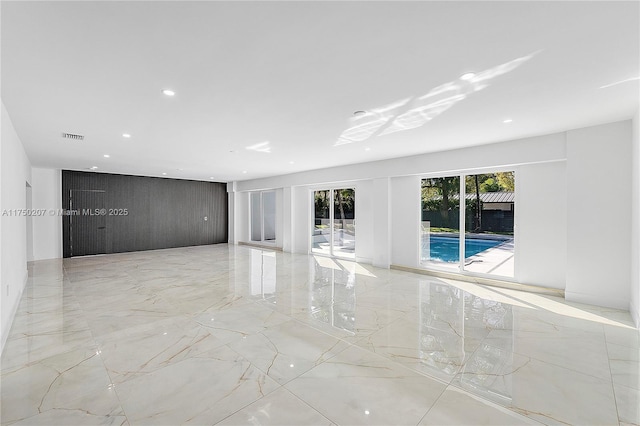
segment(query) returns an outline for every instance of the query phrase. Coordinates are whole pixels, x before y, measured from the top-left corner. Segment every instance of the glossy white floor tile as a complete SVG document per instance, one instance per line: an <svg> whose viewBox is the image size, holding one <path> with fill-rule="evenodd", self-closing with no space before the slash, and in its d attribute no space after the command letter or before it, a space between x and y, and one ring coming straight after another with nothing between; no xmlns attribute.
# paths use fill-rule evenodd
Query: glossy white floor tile
<svg viewBox="0 0 640 426"><path fill-rule="evenodd" d="M115 387L130 424L166 425L181 424L215 424L240 409L273 391L278 387L277 383L260 371L248 361L224 345L210 352L194 356L150 373L125 382Z"/></svg>
<svg viewBox="0 0 640 426"><path fill-rule="evenodd" d="M233 414L218 424L227 426L238 425L278 425L319 426L331 426L333 423L323 416L317 411L310 406L306 404L283 387L275 391Z"/></svg>
<svg viewBox="0 0 640 426"><path fill-rule="evenodd" d="M509 410L497 404L454 387L449 387L441 396L436 403L422 420L420 425L450 425L454 426L461 425L477 424L484 425L503 425L507 426L516 425L538 425L539 423L533 420Z"/></svg>
<svg viewBox="0 0 640 426"><path fill-rule="evenodd" d="M627 312L566 302L558 298L452 281L329 258L281 253L240 246L217 245L36 262L30 265L30 275L2 356L0 383L1 403L0 422L4 425L183 425L332 425L523 424L640 425L640 338Z"/></svg>
<svg viewBox="0 0 640 426"><path fill-rule="evenodd" d="M354 424L413 425L417 424L446 388L446 384L417 373L385 358L355 346L351 346L343 352L323 363L284 386L337 424Z"/></svg>
<svg viewBox="0 0 640 426"><path fill-rule="evenodd" d="M330 336L298 322L292 320L269 328L259 333L245 337L229 344L231 348L246 358L273 379L283 384L299 376L307 371L331 358L349 346L346 342Z"/></svg>

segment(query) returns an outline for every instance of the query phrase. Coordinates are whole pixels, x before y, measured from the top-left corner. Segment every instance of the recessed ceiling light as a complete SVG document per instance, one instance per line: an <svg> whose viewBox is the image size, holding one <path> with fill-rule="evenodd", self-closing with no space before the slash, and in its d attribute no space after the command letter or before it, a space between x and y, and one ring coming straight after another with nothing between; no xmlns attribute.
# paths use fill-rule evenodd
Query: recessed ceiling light
<svg viewBox="0 0 640 426"><path fill-rule="evenodd" d="M464 81L469 81L473 79L476 75L476 74L472 72L468 72L460 76L460 79Z"/></svg>
<svg viewBox="0 0 640 426"><path fill-rule="evenodd" d="M124 138L131 138L131 135L127 133L123 133L122 136Z"/></svg>
<svg viewBox="0 0 640 426"><path fill-rule="evenodd" d="M164 95L169 96L174 96L175 94L176 93L172 90L168 89L163 89L162 92Z"/></svg>
<svg viewBox="0 0 640 426"><path fill-rule="evenodd" d="M212 180L216 178L213 177L208 178Z"/></svg>
<svg viewBox="0 0 640 426"><path fill-rule="evenodd" d="M365 147L364 149L365 151L369 151L372 149L369 147Z"/></svg>
<svg viewBox="0 0 640 426"><path fill-rule="evenodd" d="M507 124L512 122L514 120L510 119L506 119L502 121L504 122L503 123Z"/></svg>
<svg viewBox="0 0 640 426"><path fill-rule="evenodd" d="M108 154L104 154L103 157L106 158L110 158L110 155Z"/></svg>
<svg viewBox="0 0 640 426"><path fill-rule="evenodd" d="M289 161L289 164L294 164L294 161Z"/></svg>
<svg viewBox="0 0 640 426"><path fill-rule="evenodd" d="M92 170L96 170L99 168L97 166L93 166L89 169Z"/></svg>
<svg viewBox="0 0 640 426"><path fill-rule="evenodd" d="M362 110L358 110L353 113L354 116L359 116L366 115L366 111Z"/></svg>
<svg viewBox="0 0 640 426"><path fill-rule="evenodd" d="M165 172L163 172L162 175L165 176L168 174Z"/></svg>
<svg viewBox="0 0 640 426"><path fill-rule="evenodd" d="M246 170L241 172L244 174L248 173L247 172Z"/></svg>

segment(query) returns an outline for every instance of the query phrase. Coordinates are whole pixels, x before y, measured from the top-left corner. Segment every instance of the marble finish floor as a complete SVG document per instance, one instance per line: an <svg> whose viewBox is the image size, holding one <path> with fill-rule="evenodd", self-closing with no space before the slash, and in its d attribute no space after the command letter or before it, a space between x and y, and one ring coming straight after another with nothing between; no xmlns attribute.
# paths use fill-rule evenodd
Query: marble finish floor
<svg viewBox="0 0 640 426"><path fill-rule="evenodd" d="M31 264L29 278L1 359L1 425L253 425L262 424L285 425L417 425L517 424L640 425L640 338L627 312L568 303L558 298L458 282L323 257L297 255L223 244L206 246L35 262Z"/></svg>

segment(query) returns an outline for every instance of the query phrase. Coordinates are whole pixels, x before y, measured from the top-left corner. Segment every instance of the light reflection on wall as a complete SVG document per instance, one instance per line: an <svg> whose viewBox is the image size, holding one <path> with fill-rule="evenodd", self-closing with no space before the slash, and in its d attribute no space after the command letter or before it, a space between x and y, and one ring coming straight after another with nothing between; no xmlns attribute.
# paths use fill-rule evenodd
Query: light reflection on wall
<svg viewBox="0 0 640 426"><path fill-rule="evenodd" d="M525 56L521 57L486 70L465 78L461 78L441 85L434 88L424 95L403 99L381 107L371 109L350 119L351 126L342 132L334 146L364 141L375 135L384 135L417 128L422 126L469 96L488 87L493 79L514 70L535 56L539 52L535 52Z"/></svg>

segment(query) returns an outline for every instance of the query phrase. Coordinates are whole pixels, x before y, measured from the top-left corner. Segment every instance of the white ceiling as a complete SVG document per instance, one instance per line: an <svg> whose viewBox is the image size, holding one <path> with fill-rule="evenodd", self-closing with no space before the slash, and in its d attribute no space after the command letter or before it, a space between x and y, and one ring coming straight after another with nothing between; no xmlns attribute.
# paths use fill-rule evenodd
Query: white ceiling
<svg viewBox="0 0 640 426"><path fill-rule="evenodd" d="M98 171L216 181L241 180L508 140L632 118L639 105L639 2L626 2L106 2L1 2L2 100L34 166L82 170L97 165ZM62 139L61 132L85 134L84 142ZM160 92L168 87L177 93L171 99ZM459 79L467 71L477 74L471 81Z"/></svg>

